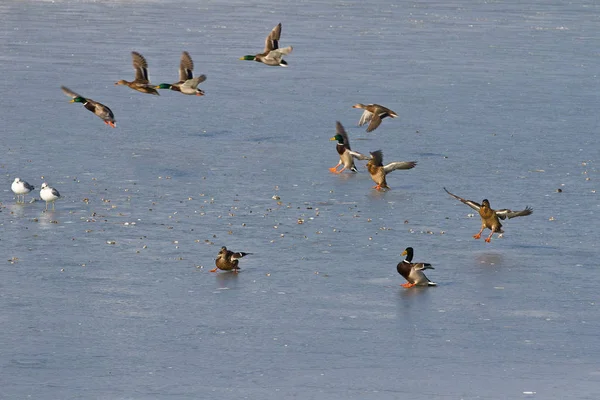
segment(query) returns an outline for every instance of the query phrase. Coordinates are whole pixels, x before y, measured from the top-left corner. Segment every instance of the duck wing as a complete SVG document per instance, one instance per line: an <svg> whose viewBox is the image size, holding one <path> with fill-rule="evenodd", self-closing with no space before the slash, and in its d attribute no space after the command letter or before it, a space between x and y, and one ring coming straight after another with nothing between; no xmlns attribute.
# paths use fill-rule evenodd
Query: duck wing
<svg viewBox="0 0 600 400"><path fill-rule="evenodd" d="M481 207L482 206L478 203L471 200L468 200L460 197L450 192L444 187L444 189L448 194L457 199L463 203L469 206L475 210L479 211Z"/></svg>
<svg viewBox="0 0 600 400"><path fill-rule="evenodd" d="M61 86L61 90L68 96L74 99L74 98L81 97L80 95L64 86Z"/></svg>
<svg viewBox="0 0 600 400"><path fill-rule="evenodd" d="M495 210L496 215L501 219L503 220L507 218L510 219L516 217L522 216L526 216L532 214L533 210L531 207L527 206L524 210L518 211L514 211L507 209Z"/></svg>
<svg viewBox="0 0 600 400"><path fill-rule="evenodd" d="M144 57L140 53L133 51L131 53L133 66L135 70L135 81L139 83L149 83L148 74L148 66L146 61Z"/></svg>
<svg viewBox="0 0 600 400"><path fill-rule="evenodd" d="M183 82L193 78L193 71L194 65L192 59L187 51L183 51L180 62L179 72L179 76L180 82Z"/></svg>
<svg viewBox="0 0 600 400"><path fill-rule="evenodd" d="M385 172L388 173L395 170L402 170L411 169L415 167L417 163L416 161L403 161L401 162L393 162L383 166Z"/></svg>
<svg viewBox="0 0 600 400"><path fill-rule="evenodd" d="M265 44L264 53L268 53L273 50L279 49L278 42L280 39L282 25L279 23L278 25L274 27L265 40Z"/></svg>
<svg viewBox="0 0 600 400"><path fill-rule="evenodd" d="M186 80L181 86L183 87L187 87L191 88L196 89L198 85L206 80L206 75L202 75Z"/></svg>

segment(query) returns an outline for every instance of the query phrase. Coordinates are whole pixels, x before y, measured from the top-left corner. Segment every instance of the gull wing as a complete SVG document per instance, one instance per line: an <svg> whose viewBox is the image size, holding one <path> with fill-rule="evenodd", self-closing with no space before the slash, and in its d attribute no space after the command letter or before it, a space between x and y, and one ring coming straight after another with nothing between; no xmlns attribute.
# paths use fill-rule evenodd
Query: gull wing
<svg viewBox="0 0 600 400"><path fill-rule="evenodd" d="M481 206L480 204L471 200L468 200L460 197L450 192L444 187L444 189L448 194L457 199L463 203L478 211L480 210Z"/></svg>

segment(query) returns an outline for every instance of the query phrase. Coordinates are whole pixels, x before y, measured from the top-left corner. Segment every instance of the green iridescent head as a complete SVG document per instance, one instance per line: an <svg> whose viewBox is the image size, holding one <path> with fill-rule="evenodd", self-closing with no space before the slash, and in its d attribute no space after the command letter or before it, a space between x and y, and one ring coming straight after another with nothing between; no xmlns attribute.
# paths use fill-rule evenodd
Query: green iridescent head
<svg viewBox="0 0 600 400"><path fill-rule="evenodd" d="M173 85L166 83L162 83L160 84L156 86L155 85L155 89L171 89L171 86Z"/></svg>
<svg viewBox="0 0 600 400"><path fill-rule="evenodd" d="M337 134L333 137L329 139L332 141L337 140L339 144L344 144L344 140L342 136L338 134Z"/></svg>
<svg viewBox="0 0 600 400"><path fill-rule="evenodd" d="M80 96L76 97L69 101L72 103L78 102L79 103L86 103L87 101L86 99Z"/></svg>
<svg viewBox="0 0 600 400"><path fill-rule="evenodd" d="M240 57L239 60L254 60L257 58L253 55L245 55L247 56Z"/></svg>

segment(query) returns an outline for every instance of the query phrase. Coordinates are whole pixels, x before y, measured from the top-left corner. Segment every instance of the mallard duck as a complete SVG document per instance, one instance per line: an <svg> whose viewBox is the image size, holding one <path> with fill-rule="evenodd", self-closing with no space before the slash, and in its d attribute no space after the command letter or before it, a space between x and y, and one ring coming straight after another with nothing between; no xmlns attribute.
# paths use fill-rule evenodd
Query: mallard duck
<svg viewBox="0 0 600 400"><path fill-rule="evenodd" d="M282 26L280 22L270 33L266 38L264 52L259 54L240 57L240 60L253 60L271 66L278 66L287 67L288 65L286 61L282 59L283 56L292 52L293 48L292 46L283 48L279 48L279 43Z"/></svg>
<svg viewBox="0 0 600 400"><path fill-rule="evenodd" d="M371 132L375 130L381 123L383 119L387 117L396 118L398 115L393 111L385 107L378 104L370 104L366 105L360 103L353 105L353 108L359 108L364 110L364 111L359 121L358 125L362 126L368 122L370 122L365 132Z"/></svg>
<svg viewBox="0 0 600 400"><path fill-rule="evenodd" d="M340 160L336 166L328 169L333 173L339 174L346 169L357 172L354 162L354 158L365 160L369 159L369 157L351 150L348 136L341 123L337 120L336 125L336 135L329 139L332 141L337 140L336 148L340 158ZM343 168L338 171L337 168L343 164Z"/></svg>
<svg viewBox="0 0 600 400"><path fill-rule="evenodd" d="M184 51L181 57L179 71L179 81L172 84L165 83L155 86L155 89L168 89L179 92L183 94L190 95L203 96L204 92L196 87L207 79L205 75L201 75L194 78L193 75L193 69L194 67L193 62L188 52Z"/></svg>
<svg viewBox="0 0 600 400"><path fill-rule="evenodd" d="M33 187L35 186L30 185L28 182L24 181L17 177L17 179L16 177L11 185L11 189L17 196L17 203L20 203L20 197L22 196L23 199L22 203L25 203L25 195L29 193L36 188Z"/></svg>
<svg viewBox="0 0 600 400"><path fill-rule="evenodd" d="M401 285L402 286L408 288L415 286L436 286L437 284L429 280L423 271L427 269L434 269L431 264L425 263L412 263L413 255L413 247L407 247L401 255L407 257L397 265L397 272L409 282Z"/></svg>
<svg viewBox="0 0 600 400"><path fill-rule="evenodd" d="M40 192L40 196L46 203L46 210L48 210L48 203L50 202L52 203L52 207L53 211L55 209L54 204L55 200L59 198L60 198L60 194L56 189L51 187L45 182L44 182L41 187Z"/></svg>
<svg viewBox="0 0 600 400"><path fill-rule="evenodd" d="M385 189L389 189L386 180L386 174L387 174L395 170L400 170L411 169L415 167L417 163L416 161L411 161L393 162L383 166L383 154L381 150L378 150L370 153L371 157L366 166L373 180L377 185L373 187L378 190Z"/></svg>
<svg viewBox="0 0 600 400"><path fill-rule="evenodd" d="M495 210L491 208L488 199L483 199L482 204L462 198L450 192L444 187L444 189L448 194L474 209L477 210L481 218L481 228L479 232L473 236L475 239L479 239L484 229L486 228L491 230L490 234L484 241L490 243L493 234L496 233L503 234L502 225L499 220L499 218L503 220L507 218L509 219L521 216L526 216L532 214L533 209L527 206L524 210L518 211L513 211L506 209Z"/></svg>
<svg viewBox="0 0 600 400"><path fill-rule="evenodd" d="M216 267L209 272L216 272L218 269L226 271L232 271L236 273L241 269L238 266L239 261L238 260L243 257L252 253L239 252L233 253L235 252L229 251L224 245L220 250L216 259L215 258L215 263Z"/></svg>
<svg viewBox="0 0 600 400"><path fill-rule="evenodd" d="M114 115L110 108L100 103L88 98L85 98L74 92L64 86L61 86L62 91L68 96L72 98L70 101L72 103L82 103L85 108L93 113L104 121L104 123L114 128L116 127Z"/></svg>
<svg viewBox="0 0 600 400"><path fill-rule="evenodd" d="M130 82L125 80L120 80L114 84L117 85L125 85L129 87L134 90L144 93L148 94L159 95L158 91L150 84L149 80L148 71L148 67L147 63L145 59L140 53L133 51L131 53L132 57L132 61L135 72L135 76L134 80Z"/></svg>

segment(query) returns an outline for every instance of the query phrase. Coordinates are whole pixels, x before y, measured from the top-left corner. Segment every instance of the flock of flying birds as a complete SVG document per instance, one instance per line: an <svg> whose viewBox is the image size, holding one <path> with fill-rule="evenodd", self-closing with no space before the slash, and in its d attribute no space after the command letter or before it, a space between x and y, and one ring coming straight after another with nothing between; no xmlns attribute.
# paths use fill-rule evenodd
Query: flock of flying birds
<svg viewBox="0 0 600 400"><path fill-rule="evenodd" d="M386 175L395 170L407 170L416 167L417 161L402 161L383 164L383 154L381 150L371 152L368 156L351 150L348 135L339 120L336 124L336 135L329 140L337 141L336 149L340 159L337 165L329 169L332 173L339 174L346 170L357 172L353 159L368 160L366 167L376 185L372 188L378 190L388 190ZM139 52L131 52L135 76L133 81L120 80L114 85L125 85L132 89L146 94L159 95L158 89L167 89L189 95L203 96L204 92L197 86L206 80L206 75L193 76L194 64L189 54L185 50L181 56L179 70L179 81L170 84L166 83L156 85L150 84L146 59ZM455 195L444 188L448 194L477 211L481 219L481 230L472 237L479 239L486 228L491 231L485 242L490 242L494 233L503 234L501 220L529 215L534 211L529 206L520 211L512 211L508 209L493 210L488 200L484 199L481 204ZM280 22L266 37L264 51L258 54L242 56L240 60L257 61L269 66L289 66L282 56L292 53L293 46L280 48L279 43L282 27ZM414 249L408 246L402 254L406 258L397 265L397 272L408 281L402 287L423 286L435 286L422 271L433 268L429 263L412 263ZM358 124L362 126L368 123L366 131L371 132L378 128L385 118L397 118L397 113L379 104L365 104L358 103L352 107L364 110ZM100 118L108 125L116 128L115 116L109 107L62 86L62 91L71 98L71 103L82 103L84 107ZM216 267L209 272L214 272L218 270L239 272L239 259L251 253L233 252L222 246L215 261ZM34 190L34 186L16 177L10 188L17 195L17 203L24 203L26 194ZM41 187L40 196L46 203L46 211L49 202L54 210L54 203L60 196L59 192L44 182Z"/></svg>

